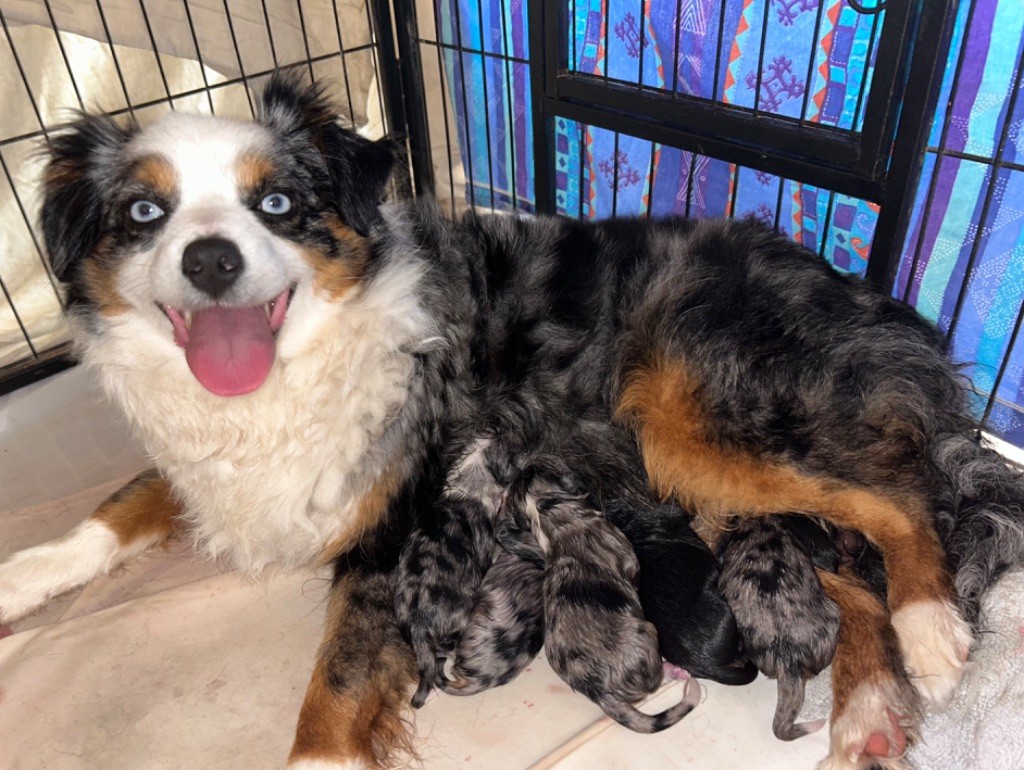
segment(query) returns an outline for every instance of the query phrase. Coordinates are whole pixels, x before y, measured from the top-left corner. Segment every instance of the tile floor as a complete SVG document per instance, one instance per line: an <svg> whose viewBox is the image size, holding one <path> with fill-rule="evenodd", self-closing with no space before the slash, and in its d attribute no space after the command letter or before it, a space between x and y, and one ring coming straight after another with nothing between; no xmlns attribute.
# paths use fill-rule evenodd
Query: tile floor
<svg viewBox="0 0 1024 770"><path fill-rule="evenodd" d="M145 467L142 448L129 434L124 420L119 411L105 401L93 387L82 369L73 368L51 378L0 397L0 512L53 501L105 482L135 473Z"/></svg>

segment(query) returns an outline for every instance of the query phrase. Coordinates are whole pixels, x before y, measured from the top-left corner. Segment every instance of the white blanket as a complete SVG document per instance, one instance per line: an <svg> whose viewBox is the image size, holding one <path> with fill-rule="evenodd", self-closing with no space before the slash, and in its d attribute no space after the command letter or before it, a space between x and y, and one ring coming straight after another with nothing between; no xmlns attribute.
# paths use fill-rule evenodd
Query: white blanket
<svg viewBox="0 0 1024 770"><path fill-rule="evenodd" d="M908 760L919 770L1022 770L1024 766L1024 570L1006 575L990 590L983 603L982 618L985 631L975 645L965 677L957 693L946 708L928 713L920 729L920 740L908 751ZM806 703L800 719L814 719L827 716L831 706L830 677L827 671L808 685Z"/></svg>

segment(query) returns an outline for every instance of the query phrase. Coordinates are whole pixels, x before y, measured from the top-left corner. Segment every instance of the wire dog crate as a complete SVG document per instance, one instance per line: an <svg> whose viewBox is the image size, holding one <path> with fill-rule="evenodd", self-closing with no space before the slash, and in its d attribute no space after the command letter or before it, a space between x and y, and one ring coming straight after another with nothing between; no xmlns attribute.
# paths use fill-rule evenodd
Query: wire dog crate
<svg viewBox="0 0 1024 770"><path fill-rule="evenodd" d="M92 0L71 5L49 0L0 0L5 117L0 119L0 213L7 242L0 259L0 392L45 374L70 362L60 314L60 294L42 256L36 224L39 147L72 107L103 110L147 121L171 108L246 117L262 80L275 68L296 66L326 85L351 123L370 136L400 135L409 153L409 183L398 194L434 194L453 216L469 207L509 213L556 213L592 219L618 215L754 216L825 256L839 269L871 279L907 300L951 335L956 356L970 362L980 411L1017 444L1024 440L1024 344L1018 344L1024 289L992 265L1006 263L1007 220L1015 234L1009 196L1024 177L1021 84L1024 25L1011 0L501 0ZM978 180L974 217L951 236L951 204L944 187L972 174ZM959 141L959 133L974 125L981 103L1002 105L989 142ZM954 268L942 254L949 236L959 249ZM1001 74L976 85L979 62ZM1001 310L986 310L989 294L1001 294Z"/></svg>
<svg viewBox="0 0 1024 770"><path fill-rule="evenodd" d="M402 130L400 90L387 80L395 54L388 4L368 4L360 0L169 0L98 0L72 4L46 0L4 0L0 5L0 79L5 107L0 122L0 162L5 180L0 190L0 232L5 233L0 262L0 393L49 374L72 363L61 311L61 294L44 258L37 220L43 148L52 130L72 117L74 108L132 117L144 125L169 110L198 111L239 118L252 117L255 95L268 75L278 68L296 68L323 84L353 126L373 137Z"/></svg>

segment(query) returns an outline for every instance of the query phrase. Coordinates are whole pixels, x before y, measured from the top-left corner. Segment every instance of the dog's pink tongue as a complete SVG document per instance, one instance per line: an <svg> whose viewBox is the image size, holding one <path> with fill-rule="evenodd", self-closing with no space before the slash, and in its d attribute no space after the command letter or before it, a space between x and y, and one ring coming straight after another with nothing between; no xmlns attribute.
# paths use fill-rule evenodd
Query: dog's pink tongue
<svg viewBox="0 0 1024 770"><path fill-rule="evenodd" d="M259 388L267 377L275 359L275 342L269 321L263 306L246 308L213 307L194 312L186 349L186 360L193 374L206 389L218 396L234 396L249 393Z"/></svg>

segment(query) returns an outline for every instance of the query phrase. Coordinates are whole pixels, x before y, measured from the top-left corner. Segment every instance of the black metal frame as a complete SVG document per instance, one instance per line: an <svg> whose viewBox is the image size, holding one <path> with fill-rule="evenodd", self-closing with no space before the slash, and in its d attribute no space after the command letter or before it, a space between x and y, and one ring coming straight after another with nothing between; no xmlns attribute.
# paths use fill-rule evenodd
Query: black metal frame
<svg viewBox="0 0 1024 770"><path fill-rule="evenodd" d="M679 94L675 78L670 91L570 70L568 12L573 0L528 0L530 61L471 49L457 40L454 45L420 37L411 0L394 0L400 50L416 59L404 65L422 78L418 45L436 46L440 72L442 48L456 52L460 68L463 55L490 56L529 66L532 96L536 212L554 213L554 119L561 118L615 132L615 156L621 133L692 152L685 215L690 216L693 169L698 154L778 176L780 201L785 179L817 186L829 194L819 252L825 254L836 195L847 195L878 204L879 210L865 278L892 293L926 155L927 142L947 60L958 4L957 0L874 0L873 8L864 3L856 11L876 14L868 55L878 53L870 89L859 94L853 127L864 112L861 130L844 130L806 121L809 87L805 92L800 119L781 117L757 108L745 108ZM994 160L944 148L947 124L936 152L936 168L924 202L922 220L928 220L940 162L948 156L990 164L992 181L1003 169L1024 171L1024 165L1003 160L1010 121L1003 126ZM408 124L419 193L433 190L433 168L429 159L429 142L415 140L416 127L427 125L422 97L412 105ZM984 412L986 421L996 403L1013 406L996 397L1013 349L1024 327L1024 306L1017 316ZM979 236L972 249L949 332L954 333L981 243ZM1024 61L1018 61L1010 103L1011 114L1024 78ZM739 174L735 175L728 214L735 214ZM989 185L980 222L985 223L995 185ZM766 18L762 26L758 86L764 58ZM875 32L883 6L886 20L875 49ZM814 39L818 36L825 4L819 2ZM912 273L920 258L920 241L912 256ZM719 85L720 65L716 56L714 83ZM639 70L642 76L644 49L639 47ZM809 58L806 83L810 84L813 60ZM719 23L719 38L726 5L722 2ZM467 170L471 183L474 177L471 158ZM421 81L406 77L407 88ZM962 57L954 77L954 97ZM618 184L613 183L613 212ZM451 136L445 114L445 137Z"/></svg>
<svg viewBox="0 0 1024 770"><path fill-rule="evenodd" d="M429 145L421 88L422 77L417 49L401 50L405 35L397 35L400 50L396 51L396 36L389 0L368 0L366 22L371 32L370 43L345 47L335 8L338 51L311 56L301 0L295 0L305 48L305 59L285 66L278 59L265 0L261 1L274 68L308 68L312 78L314 64L336 58L340 60L346 92L348 88L347 56L368 51L374 58L374 65L380 84L382 113L393 134L407 141L417 194L432 187ZM241 84L245 87L250 111L255 107L247 87L253 79L268 76L274 69L248 73L243 66L228 0L223 1L226 22L238 65L239 75L211 84L201 66L202 87L171 93L157 47L145 0L140 0L141 15L163 86L163 95L144 102L132 102L101 0L94 0L126 107L109 113L118 116L159 104L168 104L173 110L175 101L204 94L213 113L213 92ZM29 349L24 359L0 368L0 396L66 369L76 364L70 343L62 343L48 349L36 349L3 280L0 276L0 302L8 302ZM0 148L33 139L47 140L53 127L46 124L34 95L18 51L11 38L7 17L0 7L0 28L12 52L16 68L12 76L20 78L39 125L38 130L0 139ZM43 0L50 26L55 35L79 108L86 109L71 61L59 35L60 28L50 0ZM30 225L30 218L4 158L0 154L0 165L25 223ZM415 34L415 10L412 0L395 0L396 13ZM197 61L202 65L203 57L189 1L181 0L187 20ZM59 300L56 282L47 267L33 228L29 226L28 231ZM353 114L350 94L349 117ZM409 181L403 177L398 184L403 185Z"/></svg>
<svg viewBox="0 0 1024 770"><path fill-rule="evenodd" d="M866 277L891 290L923 160L925 144L946 58L957 0L885 0L886 20L879 42L878 55L861 131L850 131L769 114L757 108L742 108L678 94L644 86L570 70L567 0L528 0L534 158L518 160L534 163L536 212L553 214L553 119L559 117L634 136L816 186L838 193L879 203L880 211ZM435 183L420 46L431 43L440 49L449 45L422 39L414 0L368 0L367 22L374 33L368 49L375 49L384 116L393 134L405 140L409 153L412 186L403 193L431 194ZM50 352L33 350L32 360L0 370L0 394L74 364L67 345ZM175 99L221 88L267 74L241 71L240 77L188 93L174 94ZM338 32L341 58L360 49L345 49ZM133 104L126 98L128 112L149 105ZM40 118L40 136L46 138L47 128ZM314 57L293 66L313 66ZM165 82L166 98L157 100L173 103ZM13 136L2 144L27 138ZM228 27L235 40L229 12Z"/></svg>
<svg viewBox="0 0 1024 770"><path fill-rule="evenodd" d="M664 144L877 203L881 207L866 278L891 291L923 161L926 140L943 73L956 9L956 0L886 0L886 17L861 131L849 131L767 113L739 107L570 70L567 3L562 0L529 0L537 211L554 212L550 183L553 165L551 149L552 118L561 117Z"/></svg>

